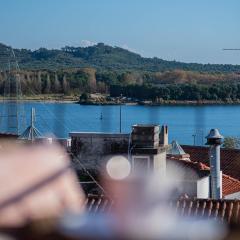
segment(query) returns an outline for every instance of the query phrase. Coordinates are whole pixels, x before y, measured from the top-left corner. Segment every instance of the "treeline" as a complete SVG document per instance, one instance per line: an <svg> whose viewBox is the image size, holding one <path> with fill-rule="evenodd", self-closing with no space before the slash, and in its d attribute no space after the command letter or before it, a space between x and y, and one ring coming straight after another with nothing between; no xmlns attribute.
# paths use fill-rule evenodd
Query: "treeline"
<svg viewBox="0 0 240 240"><path fill-rule="evenodd" d="M96 80L96 70L92 68L83 68L79 69L73 69L66 71L45 71L47 70L39 71L20 71L21 90L24 95L53 94L57 94L59 93L67 95L78 95L84 92L90 93L95 92L105 93L108 92L107 85L103 82ZM16 72L10 72L12 73L6 72L0 72L0 94L8 92L14 92L16 83Z"/></svg>
<svg viewBox="0 0 240 240"><path fill-rule="evenodd" d="M190 101L210 100L217 101L219 100L224 101L233 101L240 100L240 83L230 84L223 83L221 84L204 85L196 84L171 84L159 86L157 87L146 84L140 85L127 85L129 86L111 85L110 88L110 96L113 97L125 96L137 100L150 100L156 102L163 100Z"/></svg>
<svg viewBox="0 0 240 240"><path fill-rule="evenodd" d="M121 94L125 96L142 100L150 100L154 101L167 100L233 100L240 99L239 92L240 78L240 74L236 73L205 73L189 71L177 70L156 73L129 71L124 72L110 71L99 71L94 68L73 68L73 69L53 71L45 70L28 71L22 70L20 73L21 88L24 95L43 94L54 94L77 95L79 96L83 93L98 93L109 94L114 97ZM0 74L0 94L4 94L7 89L6 82L17 73L12 72L2 71ZM15 85L13 80L12 85Z"/></svg>
<svg viewBox="0 0 240 240"><path fill-rule="evenodd" d="M156 86L164 84L180 84L185 83L206 85L215 83L226 82L232 83L236 82L240 82L240 74L236 73L209 73L201 72L187 71L176 69L176 70L160 72L150 73L152 72L130 72L130 71L118 73L113 71L97 72L97 80L102 81L110 85L114 85L118 84L121 85L138 84L140 85L144 83L149 84Z"/></svg>

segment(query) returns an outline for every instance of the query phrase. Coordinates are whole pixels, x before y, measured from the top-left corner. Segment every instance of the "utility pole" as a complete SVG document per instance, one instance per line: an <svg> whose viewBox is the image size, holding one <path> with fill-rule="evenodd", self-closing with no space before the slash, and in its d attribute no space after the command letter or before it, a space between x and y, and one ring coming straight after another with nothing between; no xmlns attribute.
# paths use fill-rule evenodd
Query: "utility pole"
<svg viewBox="0 0 240 240"><path fill-rule="evenodd" d="M121 103L122 93L120 96L120 102L119 115L119 132L122 133L122 108Z"/></svg>
<svg viewBox="0 0 240 240"><path fill-rule="evenodd" d="M34 140L34 134L33 130L34 128L35 114L35 110L33 107L31 110L31 129L32 127L31 136L31 141L33 144Z"/></svg>
<svg viewBox="0 0 240 240"><path fill-rule="evenodd" d="M121 134L122 130L122 125L121 120L122 122L121 117L122 119L122 115L121 102L120 105L120 115L119 113L120 117L120 128L119 129Z"/></svg>

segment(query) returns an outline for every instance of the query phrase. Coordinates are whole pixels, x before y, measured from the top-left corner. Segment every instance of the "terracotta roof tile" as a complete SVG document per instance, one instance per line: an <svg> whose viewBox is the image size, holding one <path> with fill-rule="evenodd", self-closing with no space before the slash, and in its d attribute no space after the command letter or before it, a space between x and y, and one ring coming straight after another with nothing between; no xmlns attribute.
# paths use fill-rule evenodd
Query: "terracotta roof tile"
<svg viewBox="0 0 240 240"><path fill-rule="evenodd" d="M205 164L200 162L196 162L184 160L182 160L168 159L168 161L174 162L181 166L185 168L190 168L196 172L199 176L209 175L210 173L210 168ZM240 192L240 182L239 180L225 174L223 174L222 177L223 177L222 181L222 185L223 195L224 196L238 192Z"/></svg>
<svg viewBox="0 0 240 240"><path fill-rule="evenodd" d="M225 196L233 193L240 192L240 181L225 174L223 174L222 186L223 192L223 196Z"/></svg>
<svg viewBox="0 0 240 240"><path fill-rule="evenodd" d="M222 200L202 199L181 199L176 201L174 200L172 201L171 206L176 206L177 211L180 216L188 216L199 217L220 220L220 221L224 221L230 224L240 224L240 201L238 200Z"/></svg>
<svg viewBox="0 0 240 240"><path fill-rule="evenodd" d="M87 197L83 207L87 210L86 211L93 213L109 212L112 208L113 202L114 201L109 198L105 196L101 195L100 196L98 195L89 194Z"/></svg>
<svg viewBox="0 0 240 240"><path fill-rule="evenodd" d="M177 214L181 216L214 219L221 222L226 222L229 224L240 224L240 200L229 200L223 199L219 200L207 199L189 199L184 198L176 200L169 200L169 206L175 210ZM93 213L99 213L109 211L111 210L113 205L114 205L114 201L107 198L103 196L93 195L88 195L86 203L86 208L88 212Z"/></svg>
<svg viewBox="0 0 240 240"><path fill-rule="evenodd" d="M239 180L240 180L240 149L229 149L221 148L221 169L223 173L228 175ZM190 154L190 157L193 162L200 162L206 164L208 167L209 165L208 147L198 146L194 146L182 145L183 150L187 153Z"/></svg>
<svg viewBox="0 0 240 240"><path fill-rule="evenodd" d="M187 177L189 177L195 180L196 176L201 177L208 176L209 174L209 167L201 163L189 161L190 160L181 160L174 158L167 158L167 166L170 166L170 168L172 163L181 169L189 168L193 170L192 172L188 172L186 176Z"/></svg>

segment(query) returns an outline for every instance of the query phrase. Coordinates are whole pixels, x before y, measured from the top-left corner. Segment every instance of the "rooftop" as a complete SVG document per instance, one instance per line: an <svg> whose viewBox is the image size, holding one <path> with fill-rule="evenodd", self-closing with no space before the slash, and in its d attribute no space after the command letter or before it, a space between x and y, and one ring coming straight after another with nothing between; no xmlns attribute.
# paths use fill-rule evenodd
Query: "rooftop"
<svg viewBox="0 0 240 240"><path fill-rule="evenodd" d="M114 133L98 132L70 132L69 135L70 137L74 136L89 137L95 137L93 138L102 137L111 137L115 138L122 137L127 137L127 139L130 135L131 134L123 133Z"/></svg>
<svg viewBox="0 0 240 240"><path fill-rule="evenodd" d="M168 161L174 162L176 164L183 168L189 168L193 170L199 177L202 177L210 175L210 169L207 165L200 162L196 162L185 160L168 159ZM221 176L223 177L222 182L223 197L238 192L240 192L240 181L228 175L224 174Z"/></svg>
<svg viewBox="0 0 240 240"><path fill-rule="evenodd" d="M240 180L240 149L229 149L221 148L221 169L223 173L228 175L236 179ZM199 162L209 166L209 162L208 147L198 146L181 145L183 149L186 153L190 154L190 157L193 162Z"/></svg>
<svg viewBox="0 0 240 240"><path fill-rule="evenodd" d="M159 124L135 124L131 127L147 127L145 128L154 127L159 127Z"/></svg>
<svg viewBox="0 0 240 240"><path fill-rule="evenodd" d="M240 224L240 200L229 200L223 199L219 200L207 199L198 199L183 198L175 200L170 200L169 205L175 209L177 213L181 216L192 217L199 217L218 220L227 222L229 224ZM98 213L107 212L111 210L114 205L114 200L109 199L108 197L95 195L88 195L84 205L87 211L91 213Z"/></svg>

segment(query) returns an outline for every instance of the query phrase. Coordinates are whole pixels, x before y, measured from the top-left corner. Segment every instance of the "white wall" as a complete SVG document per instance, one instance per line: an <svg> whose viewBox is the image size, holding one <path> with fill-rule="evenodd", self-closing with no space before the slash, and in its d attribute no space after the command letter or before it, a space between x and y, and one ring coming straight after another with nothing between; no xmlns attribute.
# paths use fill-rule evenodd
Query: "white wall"
<svg viewBox="0 0 240 240"><path fill-rule="evenodd" d="M158 154L153 156L153 166L154 172L159 174L160 177L165 177L166 175L166 152L160 152L162 153L158 153Z"/></svg>
<svg viewBox="0 0 240 240"><path fill-rule="evenodd" d="M191 197L204 198L209 198L210 194L210 173L207 175L203 176L200 178L198 173L193 169L185 167L181 165L181 160L177 161L167 160L167 176L174 180L178 185L178 191L182 194L186 194Z"/></svg>
<svg viewBox="0 0 240 240"><path fill-rule="evenodd" d="M125 147L126 147L126 154L129 140L129 134L118 134L96 133L70 133L72 141L72 149L73 153L76 149L76 153L78 156L78 160L81 160L81 165L88 169L97 170L102 169L108 159L113 155L124 155L120 153L114 153L113 149L115 145L119 145ZM75 167L79 169L83 169L80 165Z"/></svg>
<svg viewBox="0 0 240 240"><path fill-rule="evenodd" d="M209 176L201 178L197 182L197 198L209 198L210 196L210 176Z"/></svg>

